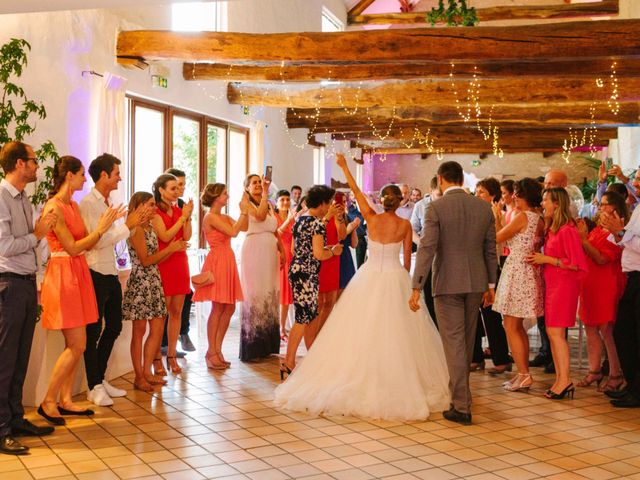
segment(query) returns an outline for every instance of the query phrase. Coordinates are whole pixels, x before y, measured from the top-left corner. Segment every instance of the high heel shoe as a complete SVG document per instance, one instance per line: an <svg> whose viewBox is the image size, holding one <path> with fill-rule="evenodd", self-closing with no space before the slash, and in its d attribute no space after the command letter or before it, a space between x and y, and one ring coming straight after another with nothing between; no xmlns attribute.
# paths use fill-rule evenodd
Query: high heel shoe
<svg viewBox="0 0 640 480"><path fill-rule="evenodd" d="M205 361L208 369L217 370L224 370L228 367L223 363L219 364L214 362L212 359L218 355L214 354L207 354L209 353L205 354Z"/></svg>
<svg viewBox="0 0 640 480"><path fill-rule="evenodd" d="M167 372L164 367L162 363L162 357L158 357L160 358L155 358L153 361L153 366L154 374L158 376L166 376Z"/></svg>
<svg viewBox="0 0 640 480"><path fill-rule="evenodd" d="M37 413L50 423L57 426L62 426L66 424L66 420L60 416L58 417L54 417L47 414L42 407L42 405L40 405L37 410Z"/></svg>
<svg viewBox="0 0 640 480"><path fill-rule="evenodd" d="M178 365L176 356L171 356L167 355L166 360L166 365L168 370L170 370L172 374L176 375L182 373L182 368ZM175 366L171 364L170 360L174 360Z"/></svg>
<svg viewBox="0 0 640 480"><path fill-rule="evenodd" d="M559 400L564 399L567 395L570 399L574 398L575 391L575 387L573 383L570 383L562 392L558 393L552 392L554 391L550 389L545 393L545 397L550 399Z"/></svg>
<svg viewBox="0 0 640 480"><path fill-rule="evenodd" d="M284 377L285 373L288 377L292 372L292 371L285 363L281 363L280 366L280 379L284 381Z"/></svg>
<svg viewBox="0 0 640 480"><path fill-rule="evenodd" d="M603 380L604 376L601 371L589 371L589 373L580 381L575 385L578 387L588 387L594 382L596 382L597 386L600 387L600 385Z"/></svg>
<svg viewBox="0 0 640 480"><path fill-rule="evenodd" d="M503 386L504 389L508 391L514 392L516 391L527 392L533 383L532 376L529 374L522 374L518 373L516 378L506 385Z"/></svg>
<svg viewBox="0 0 640 480"><path fill-rule="evenodd" d="M603 386L598 388L598 392L606 393L607 392L615 392L620 391L624 383L624 375L615 375L613 376L609 376L608 380Z"/></svg>

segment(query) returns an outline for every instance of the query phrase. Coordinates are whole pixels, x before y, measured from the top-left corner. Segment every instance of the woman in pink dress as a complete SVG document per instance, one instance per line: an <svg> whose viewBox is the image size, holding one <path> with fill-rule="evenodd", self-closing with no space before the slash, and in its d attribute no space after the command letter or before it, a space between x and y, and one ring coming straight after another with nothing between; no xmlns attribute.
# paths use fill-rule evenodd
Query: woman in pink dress
<svg viewBox="0 0 640 480"><path fill-rule="evenodd" d="M534 253L527 258L531 263L544 265L543 274L545 285L544 308L546 325L551 345L556 373L556 380L545 396L551 399L561 399L568 395L573 398L575 389L570 377L570 356L568 343L566 337L566 329L575 325L577 308L582 281L586 274L588 267L580 236L570 212L570 198L564 188L551 188L544 191L542 204L546 229L544 253Z"/></svg>
<svg viewBox="0 0 640 480"><path fill-rule="evenodd" d="M589 270L581 289L579 315L586 329L589 372L576 386L585 387L596 381L599 387L604 376L601 370L603 345L606 349L610 369L608 382L599 391L618 390L624 381L613 335L613 328L617 312L617 306L626 285L626 277L622 271L621 263L622 249L611 237L611 233L599 224L589 233L585 222L580 220L577 225L587 257ZM599 209L611 215L615 212L619 217L628 221L628 211L623 197L615 192L607 192L603 194Z"/></svg>
<svg viewBox="0 0 640 480"><path fill-rule="evenodd" d="M290 209L291 203L289 190L279 190L276 196L276 219L278 223L278 229L277 231L284 246L285 260L284 264L280 268L280 337L283 341L287 339L286 322L290 307L293 303L293 295L290 283L289 284L288 273L293 254L292 249L293 238L292 229L295 222L295 212Z"/></svg>
<svg viewBox="0 0 640 480"><path fill-rule="evenodd" d="M98 313L93 284L84 252L92 248L116 220L124 215L124 209L109 207L100 218L96 230L87 234L77 203L71 199L74 192L81 189L85 181L84 168L80 160L71 156L63 156L55 163L53 175L54 185L44 209L44 214L55 213L58 220L53 230L46 235L51 255L45 273L41 294L43 328L62 331L65 341L65 348L55 364L46 394L37 412L54 425L64 425L66 420L60 415L92 415L93 411L79 407L72 402L72 389L77 366L86 346L86 325L98 321Z"/></svg>
<svg viewBox="0 0 640 480"><path fill-rule="evenodd" d="M209 184L205 187L201 196L201 204L210 209L203 219L203 230L210 248L201 272L210 272L213 277L213 282L200 286L195 285L195 290L193 298L194 302L211 301L212 306L207 325L208 348L205 357L207 367L216 370L222 370L229 367L230 363L225 360L222 351L222 344L230 322L236 307L236 302L244 299L235 257L230 241L242 231L246 231L248 227L248 211L249 205L248 196L244 194L240 203L240 217L236 222L229 216L222 213L222 208L226 207L229 197L226 185L219 183Z"/></svg>
<svg viewBox="0 0 640 480"><path fill-rule="evenodd" d="M185 295L191 291L187 253L183 250L178 250L171 255L158 265L162 281L168 315L167 335L168 339L167 358L167 367L174 374L178 374L182 371L176 359L176 348L181 322L181 316ZM177 178L170 174L161 174L153 185L153 192L157 207L156 214L152 219L152 225L157 234L160 251L166 248L173 241L190 240L192 234L191 217L194 202L190 200L181 210L176 204L180 194ZM157 358L161 358L158 350Z"/></svg>

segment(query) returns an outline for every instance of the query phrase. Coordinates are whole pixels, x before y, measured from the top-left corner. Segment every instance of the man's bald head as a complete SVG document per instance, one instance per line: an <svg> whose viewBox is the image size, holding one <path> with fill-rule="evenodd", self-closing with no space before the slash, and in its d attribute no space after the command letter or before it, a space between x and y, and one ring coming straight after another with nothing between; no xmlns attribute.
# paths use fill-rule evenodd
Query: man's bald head
<svg viewBox="0 0 640 480"><path fill-rule="evenodd" d="M544 186L546 189L551 188L566 188L568 185L568 178L565 172L561 170L556 169L552 169L545 175L544 180Z"/></svg>

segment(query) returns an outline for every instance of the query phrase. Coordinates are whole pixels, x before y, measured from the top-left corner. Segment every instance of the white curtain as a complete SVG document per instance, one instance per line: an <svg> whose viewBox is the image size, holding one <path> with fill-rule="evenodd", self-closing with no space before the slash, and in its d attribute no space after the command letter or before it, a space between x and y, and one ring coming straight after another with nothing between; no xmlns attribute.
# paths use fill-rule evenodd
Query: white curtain
<svg viewBox="0 0 640 480"><path fill-rule="evenodd" d="M95 156L105 153L109 153L121 159L123 158L125 133L125 96L127 79L106 72L100 82L95 83L99 85L96 97L97 103L97 107L94 111L96 116L94 124L95 126Z"/></svg>
<svg viewBox="0 0 640 480"><path fill-rule="evenodd" d="M255 126L251 129L250 138L250 152L249 173L256 173L262 175L265 165L264 157L265 151L265 122L256 119Z"/></svg>

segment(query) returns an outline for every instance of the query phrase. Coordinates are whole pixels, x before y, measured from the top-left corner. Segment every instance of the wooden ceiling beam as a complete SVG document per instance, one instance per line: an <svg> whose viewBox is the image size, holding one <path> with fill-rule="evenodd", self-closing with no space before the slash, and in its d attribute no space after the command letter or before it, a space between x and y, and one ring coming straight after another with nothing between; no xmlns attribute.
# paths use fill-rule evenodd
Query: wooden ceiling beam
<svg viewBox="0 0 640 480"><path fill-rule="evenodd" d="M411 128L393 130L389 132L389 141L410 141L418 139L423 140L429 138L444 141L453 140L458 141L482 139L482 134L476 127L468 125L454 127L435 127L415 130ZM539 142L550 141L559 142L570 138L569 129L529 128L500 127L498 131L500 140L508 143L512 140ZM333 140L366 142L380 140L376 133L380 136L381 132L368 131L335 133L330 136ZM618 134L617 128L602 128L594 132L598 142L617 138ZM582 130L577 132L581 136Z"/></svg>
<svg viewBox="0 0 640 480"><path fill-rule="evenodd" d="M359 0L348 12L348 16L360 15L361 14L371 5L376 1L374 0Z"/></svg>
<svg viewBox="0 0 640 480"><path fill-rule="evenodd" d="M417 80L394 80L369 82L358 84L351 83L320 86L300 84L228 83L227 99L229 103L251 106L258 105L282 108L290 107L295 108L358 108L428 106L432 107L454 105L459 100L461 106L465 106L467 91L471 82L459 81L421 79ZM486 109L493 104L497 109L503 104L513 104L520 103L544 105L551 103L569 102L573 105L582 102L605 102L610 99L614 87L606 76L601 88L594 79L538 79L520 78L495 80L478 78L476 82L479 86L478 103ZM618 102L637 101L640 97L640 77L617 80Z"/></svg>
<svg viewBox="0 0 640 480"><path fill-rule="evenodd" d="M313 109L288 109L286 116L289 128L309 128L317 132L338 131L332 129L340 127L353 128L349 131L372 130L372 125L383 131L388 128L411 127L415 125L426 127L432 124L445 125L475 124L476 120L472 117L469 122L465 122L460 113L454 106L432 108L426 107L398 108L378 108L359 111L352 115L344 109L321 109L317 112ZM576 128L588 127L591 123L591 103L586 103L572 105L551 103L542 107L517 104L504 106L493 110L491 117L494 124L502 126L537 127L561 127L572 126ZM620 109L617 114L611 111L606 104L598 104L593 114L593 123L600 128L626 126L640 126L640 102L620 103ZM489 112L484 112L480 119L484 127L489 120Z"/></svg>
<svg viewBox="0 0 640 480"><path fill-rule="evenodd" d="M318 63L428 61L433 62L464 62L477 64L497 61L562 59L566 60L574 58L590 59L614 56L636 58L640 57L640 19L576 22L500 27L396 29L324 33L318 32L261 34L221 32L122 31L117 36L116 57L141 59L145 61L160 60L177 60L197 62L213 62L264 65L269 63L278 65L282 62L314 62Z"/></svg>
<svg viewBox="0 0 640 480"><path fill-rule="evenodd" d="M403 62L399 63L306 64L292 65L288 63L284 65L254 66L250 65L234 65L219 63L183 63L183 79L200 81L207 80L271 82L316 82L324 80L343 81L366 81L375 80L429 78L433 80L448 80L452 69L450 63ZM473 64L456 64L453 70L456 79L465 80L472 78L474 74L484 79L505 78L556 78L561 74L563 79L609 77L613 61L617 61L617 74L619 78L640 77L640 58L626 58L622 60L614 58L584 60L580 59L537 62L515 61L510 62L486 63L477 66Z"/></svg>
<svg viewBox="0 0 640 480"><path fill-rule="evenodd" d="M619 14L619 0L604 0L599 2L571 4L545 5L524 5L502 6L483 8L476 8L476 13L480 24L488 21L511 20L524 20L533 19L537 20L560 19L569 19L604 16L613 16ZM426 16L427 12L413 12L407 13L349 14L347 18L347 25L354 25L379 24L385 25L390 24L427 24Z"/></svg>

